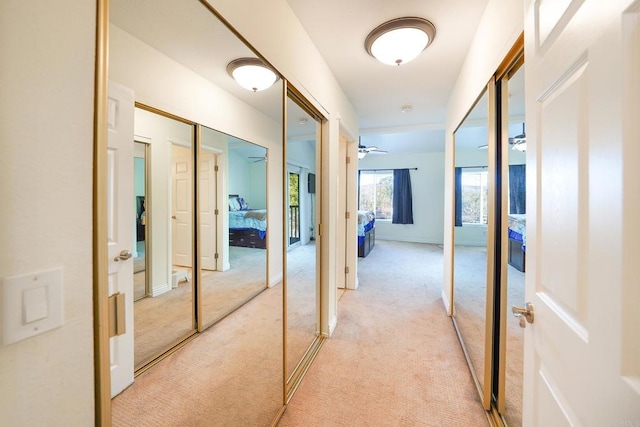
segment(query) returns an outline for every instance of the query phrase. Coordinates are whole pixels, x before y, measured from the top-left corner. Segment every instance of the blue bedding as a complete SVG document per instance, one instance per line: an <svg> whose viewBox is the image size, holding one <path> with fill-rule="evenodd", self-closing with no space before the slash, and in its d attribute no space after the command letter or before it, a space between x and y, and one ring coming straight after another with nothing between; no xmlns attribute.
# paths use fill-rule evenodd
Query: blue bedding
<svg viewBox="0 0 640 427"><path fill-rule="evenodd" d="M375 216L373 212L369 211L358 211L358 223L357 227L358 243L358 247L364 244L366 233L375 227Z"/></svg>
<svg viewBox="0 0 640 427"><path fill-rule="evenodd" d="M237 211L229 211L229 229L240 230L246 230L253 229L258 230L260 239L264 239L266 236L267 225L266 216L266 210L241 210Z"/></svg>

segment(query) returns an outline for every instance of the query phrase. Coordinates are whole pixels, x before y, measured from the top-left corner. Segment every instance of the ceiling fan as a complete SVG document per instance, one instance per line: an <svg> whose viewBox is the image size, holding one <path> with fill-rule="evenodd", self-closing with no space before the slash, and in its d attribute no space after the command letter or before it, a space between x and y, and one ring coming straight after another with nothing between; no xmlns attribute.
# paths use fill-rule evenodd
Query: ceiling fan
<svg viewBox="0 0 640 427"><path fill-rule="evenodd" d="M360 159L364 158L367 154L372 153L379 153L383 154L388 153L388 152L384 150L380 150L378 147L374 146L366 146L362 145L359 141L358 150L358 159Z"/></svg>
<svg viewBox="0 0 640 427"><path fill-rule="evenodd" d="M514 137L510 137L508 142L512 149L520 151L526 151L526 142L525 123L522 124L523 128L522 133ZM484 144L477 147L479 149L487 149L488 145Z"/></svg>

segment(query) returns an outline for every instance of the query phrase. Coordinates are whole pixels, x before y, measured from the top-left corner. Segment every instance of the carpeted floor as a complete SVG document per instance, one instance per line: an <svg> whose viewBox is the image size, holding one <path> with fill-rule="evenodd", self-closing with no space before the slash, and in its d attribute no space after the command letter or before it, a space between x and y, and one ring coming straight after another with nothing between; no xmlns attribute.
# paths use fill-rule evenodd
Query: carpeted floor
<svg viewBox="0 0 640 427"><path fill-rule="evenodd" d="M189 281L181 281L177 288L156 297L147 297L134 302L134 363L136 367L142 366L186 336L193 330L193 285L191 269L188 269ZM207 325L214 323L238 307L261 291L266 287L266 250L237 247L230 247L230 259L231 269L224 272L210 271L202 271L202 293L203 323ZM138 276L145 273L136 273L134 277Z"/></svg>
<svg viewBox="0 0 640 427"><path fill-rule="evenodd" d="M379 241L368 257L359 260L358 273L360 286L358 290L345 292L339 302L339 323L332 337L327 340L290 403L279 426L478 426L488 424L451 321L445 312L440 295L442 287L442 249L432 245Z"/></svg>
<svg viewBox="0 0 640 427"><path fill-rule="evenodd" d="M370 256L359 260L359 290L342 292L339 304L339 324L333 336L326 341L290 403L280 423L285 426L478 426L488 424L450 319L446 315L440 296L442 279L442 249L431 245L378 241ZM282 400L282 286L278 285L265 291L207 330L153 368L137 377L134 384L113 400L113 426L267 426L279 410Z"/></svg>
<svg viewBox="0 0 640 427"><path fill-rule="evenodd" d="M456 309L456 320L466 348L479 381L483 385L485 329L486 287L486 247L455 246L454 275L454 302ZM524 286L525 274L508 265L507 288L507 356L505 391L506 403L504 417L509 427L517 427L522 425L522 379L523 357L523 331L519 326L518 319L512 316L510 309L512 305L523 305L524 299Z"/></svg>

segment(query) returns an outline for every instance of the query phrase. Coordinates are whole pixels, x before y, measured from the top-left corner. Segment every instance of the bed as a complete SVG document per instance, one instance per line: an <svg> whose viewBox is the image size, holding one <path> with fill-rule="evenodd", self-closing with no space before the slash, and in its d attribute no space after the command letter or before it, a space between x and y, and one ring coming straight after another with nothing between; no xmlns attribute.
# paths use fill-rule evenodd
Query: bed
<svg viewBox="0 0 640 427"><path fill-rule="evenodd" d="M249 209L248 204L243 198L238 195L229 195L229 245L233 246L266 249L267 222L266 209Z"/></svg>
<svg viewBox="0 0 640 427"><path fill-rule="evenodd" d="M371 211L358 211L358 222L357 226L358 244L358 257L366 257L374 246L375 244L375 214Z"/></svg>
<svg viewBox="0 0 640 427"><path fill-rule="evenodd" d="M524 272L525 270L526 246L526 214L510 214L508 217L508 263L519 271Z"/></svg>

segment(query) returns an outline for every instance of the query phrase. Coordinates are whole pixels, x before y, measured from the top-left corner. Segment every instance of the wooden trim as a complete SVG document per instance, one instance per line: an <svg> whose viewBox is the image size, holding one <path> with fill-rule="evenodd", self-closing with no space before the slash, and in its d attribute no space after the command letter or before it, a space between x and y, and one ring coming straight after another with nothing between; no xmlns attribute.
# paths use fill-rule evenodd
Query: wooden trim
<svg viewBox="0 0 640 427"><path fill-rule="evenodd" d="M496 87L495 79L491 79L487 86L488 104L488 145L487 149L488 159L488 199L487 203L488 209L487 232L487 261L485 313L485 340L483 398L483 405L486 410L490 410L492 397L493 359L494 303L495 302L494 287L495 273L494 269L495 261L495 250L496 244L495 239L496 203L496 179L497 173L496 156L497 152Z"/></svg>
<svg viewBox="0 0 640 427"><path fill-rule="evenodd" d="M197 123L185 118L173 114L157 108L148 105L137 101L135 101L134 106L141 109L175 120L186 124L192 126L196 126Z"/></svg>
<svg viewBox="0 0 640 427"><path fill-rule="evenodd" d="M94 367L94 418L96 426L111 426L111 397L108 310L107 232L106 209L107 203L107 122L108 76L109 20L109 0L96 0L96 52L94 94L94 133L93 176L93 297Z"/></svg>
<svg viewBox="0 0 640 427"><path fill-rule="evenodd" d="M524 63L524 32L522 32L514 44L504 58L498 67L495 74L496 80L499 80L505 76L506 74L515 72L519 66L518 67L514 66L519 63L521 64ZM511 75L507 76L511 78Z"/></svg>

